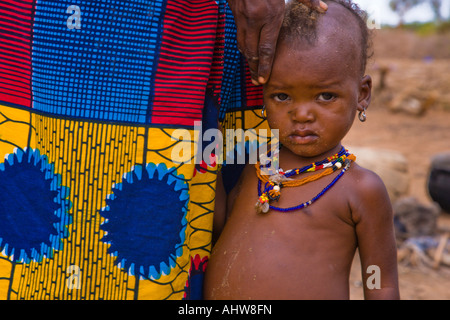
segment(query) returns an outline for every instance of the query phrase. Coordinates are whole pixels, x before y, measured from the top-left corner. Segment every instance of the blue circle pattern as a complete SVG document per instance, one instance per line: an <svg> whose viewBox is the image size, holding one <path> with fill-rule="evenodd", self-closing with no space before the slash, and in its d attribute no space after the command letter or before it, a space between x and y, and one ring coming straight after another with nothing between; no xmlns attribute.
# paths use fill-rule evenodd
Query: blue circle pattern
<svg viewBox="0 0 450 320"><path fill-rule="evenodd" d="M33 150L29 148L17 149L13 153L6 156L4 162L0 164L0 249L4 255L17 262L28 263L32 261L41 262L44 257L52 258L55 250L62 250L63 246L62 239L69 236L67 225L72 224L72 219L68 212L73 204L68 200L69 194L69 189L61 185L61 175L55 174L53 164L49 163L46 156L40 154L39 150Z"/></svg>
<svg viewBox="0 0 450 320"><path fill-rule="evenodd" d="M168 169L165 164L156 165L151 163L146 166L136 165L133 170L125 175L122 182L115 185L112 192L106 200L107 205L99 213L106 219L100 228L106 232L101 240L110 245L108 252L116 257L116 263L131 274L142 278L159 279L163 274L167 275L176 265L177 258L182 256L187 222L187 215L189 198L188 187L183 176L176 174L175 169Z"/></svg>

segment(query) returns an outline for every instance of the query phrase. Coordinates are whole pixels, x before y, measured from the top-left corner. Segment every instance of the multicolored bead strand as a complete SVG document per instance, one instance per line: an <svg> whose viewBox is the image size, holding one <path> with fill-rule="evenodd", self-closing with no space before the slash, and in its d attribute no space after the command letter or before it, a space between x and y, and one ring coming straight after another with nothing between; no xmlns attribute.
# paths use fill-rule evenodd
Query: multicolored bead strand
<svg viewBox="0 0 450 320"><path fill-rule="evenodd" d="M344 174L350 166L351 162L356 160L356 157L343 148L338 154L318 162L297 169L289 170L285 172L282 169L278 170L278 173L269 177L261 174L261 166L257 162L256 167L258 179L258 201L255 206L258 213L267 213L270 209L281 212L289 212L305 208L315 202L325 194ZM270 201L278 201L281 195L281 189L285 187L294 187L303 185L309 182L315 181L342 168L344 167L337 177L315 197L309 201L294 207L288 208L280 208L269 205ZM318 174L306 177L302 179L296 180L291 179L292 176L308 172L315 172L324 170ZM263 181L265 183L263 193L261 189Z"/></svg>

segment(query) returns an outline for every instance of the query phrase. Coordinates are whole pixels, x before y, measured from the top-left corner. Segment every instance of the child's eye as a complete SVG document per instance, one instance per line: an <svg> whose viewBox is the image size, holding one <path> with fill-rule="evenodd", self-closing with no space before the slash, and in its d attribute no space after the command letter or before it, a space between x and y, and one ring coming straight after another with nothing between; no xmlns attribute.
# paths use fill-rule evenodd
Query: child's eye
<svg viewBox="0 0 450 320"><path fill-rule="evenodd" d="M285 101L289 99L289 96L288 95L283 93L281 93L273 95L273 97L276 101L281 102Z"/></svg>
<svg viewBox="0 0 450 320"><path fill-rule="evenodd" d="M328 102L334 100L336 97L337 96L331 93L323 93L318 96L318 100Z"/></svg>

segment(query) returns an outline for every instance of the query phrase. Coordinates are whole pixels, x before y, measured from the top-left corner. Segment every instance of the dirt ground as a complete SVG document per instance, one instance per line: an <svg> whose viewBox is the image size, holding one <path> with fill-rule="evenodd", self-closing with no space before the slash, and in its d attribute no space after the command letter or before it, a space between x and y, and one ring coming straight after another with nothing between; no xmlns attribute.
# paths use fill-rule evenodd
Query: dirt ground
<svg viewBox="0 0 450 320"><path fill-rule="evenodd" d="M450 100L447 92L450 87L450 60L414 59L390 59L378 58L369 68L368 73L374 74L374 86L377 87L380 79L378 71L380 66L386 66L390 69L387 79L387 88L380 92L375 89L373 102L367 113L368 119L366 123L355 122L354 126L343 144L358 147L372 147L399 151L405 156L408 162L408 172L410 179L409 195L417 198L421 203L428 204L432 201L427 193L426 183L429 170L431 157L438 153L450 151ZM405 300L450 300L450 267L442 266L438 269L399 265L399 277L401 298ZM424 113L420 115L405 110L393 112L391 102L400 95L406 97L399 105L407 105L407 97L418 97L424 108ZM363 299L360 265L356 256L350 282L351 290L351 299ZM450 214L441 212L438 219L438 229L441 234L450 231Z"/></svg>

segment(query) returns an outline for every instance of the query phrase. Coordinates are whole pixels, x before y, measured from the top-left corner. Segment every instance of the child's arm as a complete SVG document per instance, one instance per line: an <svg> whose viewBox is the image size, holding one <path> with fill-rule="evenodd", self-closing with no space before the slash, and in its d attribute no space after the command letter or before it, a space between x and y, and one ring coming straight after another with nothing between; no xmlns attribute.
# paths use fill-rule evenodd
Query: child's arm
<svg viewBox="0 0 450 320"><path fill-rule="evenodd" d="M215 205L213 223L213 229L212 238L213 244L217 241L224 227L226 221L227 211L227 196L223 182L222 177L222 173L220 170L217 175L215 195Z"/></svg>
<svg viewBox="0 0 450 320"><path fill-rule="evenodd" d="M221 172L218 173L217 177L216 188L216 192L215 209L213 223L213 244L217 241L231 213L236 197L240 193L242 181L244 176L248 174L252 173L253 166L246 165L244 169L239 178L236 184L231 191L227 194L224 186Z"/></svg>
<svg viewBox="0 0 450 320"><path fill-rule="evenodd" d="M399 299L398 277L397 264L397 252L394 227L393 224L393 213L390 199L383 182L377 175L369 171L363 170L355 192L356 197L352 203L352 212L355 223L361 261L365 299L380 299L382 300Z"/></svg>

